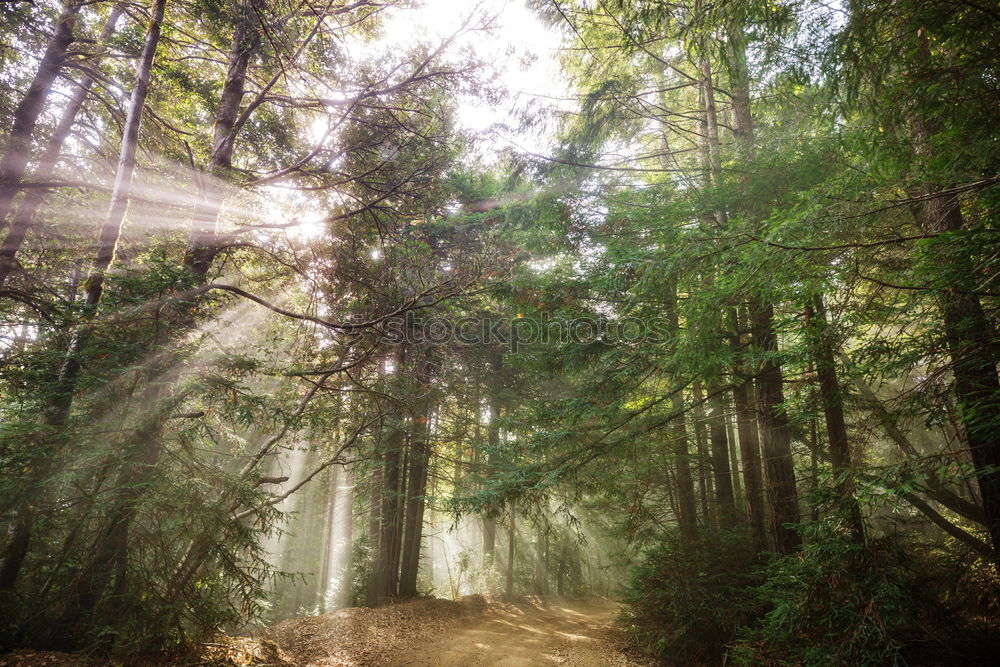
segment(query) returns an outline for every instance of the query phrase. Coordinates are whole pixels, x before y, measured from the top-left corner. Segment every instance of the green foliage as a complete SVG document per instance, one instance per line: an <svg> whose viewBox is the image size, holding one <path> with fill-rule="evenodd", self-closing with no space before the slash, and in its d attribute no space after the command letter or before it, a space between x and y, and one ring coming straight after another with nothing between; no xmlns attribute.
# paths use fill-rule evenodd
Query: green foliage
<svg viewBox="0 0 1000 667"><path fill-rule="evenodd" d="M375 554L368 535L364 534L359 538L354 540L351 546L349 566L349 577L348 586L350 606L366 606L369 601L369 591L372 574L375 566Z"/></svg>
<svg viewBox="0 0 1000 667"><path fill-rule="evenodd" d="M800 528L806 541L801 553L777 559L766 566L764 583L757 591L762 603L770 610L759 624L743 629L735 654L739 661L748 664L814 665L823 664L858 665L901 665L901 631L912 622L914 610L906 558L900 549L887 540L866 544L858 544L843 530L840 520L829 519L803 524Z"/></svg>
<svg viewBox="0 0 1000 667"><path fill-rule="evenodd" d="M634 641L650 653L681 664L702 665L720 664L727 645L735 638L739 629L754 621L761 611L761 606L752 589L760 580L757 558L749 547L746 536L739 532L725 532L717 535L705 535L696 542L686 544L675 532L664 535L646 552L633 572L631 581L623 596L624 610L621 621Z"/></svg>

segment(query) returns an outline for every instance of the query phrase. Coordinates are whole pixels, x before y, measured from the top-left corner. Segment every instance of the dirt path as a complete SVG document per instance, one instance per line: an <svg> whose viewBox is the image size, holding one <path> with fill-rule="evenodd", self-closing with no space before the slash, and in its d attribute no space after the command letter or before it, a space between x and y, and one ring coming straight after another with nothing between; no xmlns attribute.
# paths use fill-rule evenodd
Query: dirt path
<svg viewBox="0 0 1000 667"><path fill-rule="evenodd" d="M519 603L490 602L479 596L469 596L456 601L427 598L378 608L349 608L318 616L305 616L287 620L270 629L265 637L281 648L282 664L297 667L454 667L542 665L605 666L634 667L645 663L635 662L619 650L620 643L611 627L618 608L613 601L601 599L577 600L556 600L522 599Z"/></svg>
<svg viewBox="0 0 1000 667"><path fill-rule="evenodd" d="M300 667L449 667L563 665L577 667L641 667L648 664L622 653L611 625L618 607L610 600L523 600L515 604L488 601L478 596L469 596L456 601L427 598L378 608L349 608L318 616L304 616L286 620L256 637L224 637L205 645L202 654L179 656L150 656L148 660L133 655L111 660L54 652L23 650L0 656L0 667L39 667L57 665L87 667L110 664L150 667L179 663L205 665Z"/></svg>
<svg viewBox="0 0 1000 667"><path fill-rule="evenodd" d="M577 666L634 665L609 643L609 627L618 609L611 601L554 601L538 606L525 604L491 608L482 619L466 627L451 628L441 636L413 647L404 655L397 657L387 664L397 667L471 667L481 665L508 667L535 665L568 665Z"/></svg>

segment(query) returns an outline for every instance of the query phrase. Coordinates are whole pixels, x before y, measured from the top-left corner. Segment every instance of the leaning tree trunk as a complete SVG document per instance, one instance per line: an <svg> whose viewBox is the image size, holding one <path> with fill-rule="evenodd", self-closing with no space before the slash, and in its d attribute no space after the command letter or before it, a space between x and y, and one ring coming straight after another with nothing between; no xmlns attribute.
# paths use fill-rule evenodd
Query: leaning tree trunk
<svg viewBox="0 0 1000 667"><path fill-rule="evenodd" d="M993 325L986 316L979 298L974 292L976 285L971 261L960 253L946 250L941 252L943 262L948 262L953 276L952 287L943 291L939 300L939 309L944 337L951 359L955 393L970 454L978 472L978 479L987 529L994 547L994 554L1000 553L1000 426L1000 381L997 374L997 343ZM930 199L924 207L924 224L929 234L961 230L963 226L963 217L956 197L947 195Z"/></svg>
<svg viewBox="0 0 1000 667"><path fill-rule="evenodd" d="M166 398L180 377L179 344L175 341L176 348L168 352L159 365L164 369L148 377L142 404L156 407L141 418L140 424L132 438L132 446L119 478L118 488L122 489L127 509L115 508L111 515L122 524L117 530L106 533L103 538L118 545L104 547L106 553L127 553L128 528L135 517L135 507L155 472L155 466L162 452L166 416L172 401ZM246 69L251 54L257 43L255 34L248 34L251 18L244 14L234 30L232 54L217 113L211 162L214 173L226 172L231 165L235 130L235 120L243 94ZM183 308L171 324L175 331L183 332L193 328L195 321L193 308ZM218 201L219 206L214 209L213 222L221 206L221 199L207 199L203 196L196 205L193 230L198 230L198 220L204 218L206 202ZM203 285L211 262L215 256L213 252L203 270L195 274L197 285ZM193 573L202 561L205 553L193 553ZM196 551L207 549L210 542L195 539ZM221 191L213 184L209 184L209 193Z"/></svg>
<svg viewBox="0 0 1000 667"><path fill-rule="evenodd" d="M72 396L80 369L81 353L89 338L91 331L89 323L93 318L102 297L106 272L114 257L129 201L133 176L135 171L139 129L149 88L153 61L159 41L166 0L154 0L153 12L148 27L125 122L119 160L107 218L101 228L95 254L90 271L84 283L83 313L84 325L77 328L70 343L58 382L57 393L49 423L57 427L66 423L71 404Z"/></svg>
<svg viewBox="0 0 1000 667"><path fill-rule="evenodd" d="M224 185L220 182L229 177L231 170L236 137L238 132L237 121L245 92L247 70L252 56L260 43L260 35L253 14L245 8L237 19L233 34L226 76L220 97L214 125L212 149L209 165L209 174L202 184L202 189L195 207L194 218L184 260L184 266L193 276L196 284L203 284L219 249L216 237L218 219L225 197Z"/></svg>
<svg viewBox="0 0 1000 667"><path fill-rule="evenodd" d="M90 334L90 325L101 299L105 274L113 258L130 196L132 179L135 170L139 128L149 87L153 61L159 41L166 0L155 0L152 16L148 25L127 113L115 181L107 217L101 229L98 244L84 288L82 322L75 331L64 358L52 399L48 403L43 417L58 439L68 420L73 396L81 368L81 356ZM0 563L0 581L11 587L16 580L26 552L33 521L33 510L27 505L19 514L19 518L13 530L14 542L20 546L17 552L9 554ZM38 475L48 467L36 466Z"/></svg>
<svg viewBox="0 0 1000 667"><path fill-rule="evenodd" d="M162 451L164 430L167 422L160 414L162 405L170 405L166 398L180 377L180 336L175 336L174 346L158 364L164 369L148 378L142 404L158 407L142 418L137 432L145 434L142 438L133 439L133 459L148 461L148 465L137 467L127 460L120 478L126 481L125 488L134 488L129 493L136 502L142 493L141 489L155 473L155 465ZM235 25L232 43L232 51L216 117L211 161L212 173L218 175L227 173L231 166L235 134L236 117L243 97L246 72L250 56L259 42L256 31L250 30L254 19L245 11ZM192 230L193 235L197 233L199 222L209 215L213 224L222 205L221 189L211 180L196 205ZM182 308L171 324L175 332L184 333L195 325L194 308ZM194 272L196 285L204 285L209 268L216 255L213 251L199 271ZM114 535L114 539L127 538L127 527ZM194 563L201 563L205 553L194 554ZM127 512L124 520L129 523L134 517L134 512ZM200 549L206 550L211 541L201 540ZM122 551L128 546L121 543L117 548ZM188 261L190 253L185 254L185 267Z"/></svg>
<svg viewBox="0 0 1000 667"><path fill-rule="evenodd" d="M53 34L42 57L35 75L26 93L15 109L11 129L3 156L0 160L0 226L4 223L11 208L12 202L18 191L30 157L32 138L37 121L54 82L66 59L68 48L73 40L73 32L78 12L83 4L82 0L65 0L54 26Z"/></svg>
<svg viewBox="0 0 1000 667"><path fill-rule="evenodd" d="M53 174L64 144L76 122L76 117L83 106L95 80L95 75L89 72L78 83L48 141L35 170L38 176L44 178ZM4 285L15 264L15 259L28 231L32 226L35 213L44 200L44 189L36 188L26 192L14 215L10 228L0 248L0 286ZM122 12L122 5L114 5L99 36L98 50L89 60L89 67L97 68L104 54L104 47L114 33L115 27Z"/></svg>

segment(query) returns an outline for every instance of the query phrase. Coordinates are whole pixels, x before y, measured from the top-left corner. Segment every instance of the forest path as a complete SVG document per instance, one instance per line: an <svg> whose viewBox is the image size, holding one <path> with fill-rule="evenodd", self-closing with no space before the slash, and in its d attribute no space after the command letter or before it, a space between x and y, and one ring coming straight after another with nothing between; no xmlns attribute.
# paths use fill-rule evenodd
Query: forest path
<svg viewBox="0 0 1000 667"><path fill-rule="evenodd" d="M261 652L256 663L265 662L293 667L450 667L549 665L630 667L644 664L621 652L624 643L612 625L619 607L614 601L602 598L560 599L522 598L515 602L490 601L474 594L457 600L426 598L375 608L348 608L321 615L292 618L268 630L265 637L281 648L280 661ZM254 650L265 648L257 643Z"/></svg>
<svg viewBox="0 0 1000 667"><path fill-rule="evenodd" d="M630 665L637 664L630 661L610 643L610 627L619 608L611 600L554 600L539 604L522 604L491 608L481 619L474 620L465 627L456 627L440 636L411 647L407 652L388 663L394 667L462 667L484 665L511 667L534 665L570 665L577 666Z"/></svg>

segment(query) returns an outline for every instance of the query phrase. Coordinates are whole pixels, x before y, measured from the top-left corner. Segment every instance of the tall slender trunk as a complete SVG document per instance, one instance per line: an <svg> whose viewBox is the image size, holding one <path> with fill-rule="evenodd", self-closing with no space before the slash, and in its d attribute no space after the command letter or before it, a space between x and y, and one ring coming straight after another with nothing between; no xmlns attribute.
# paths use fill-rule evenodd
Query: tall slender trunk
<svg viewBox="0 0 1000 667"><path fill-rule="evenodd" d="M82 108L95 80L94 75L87 73L78 83L49 139L34 171L39 176L44 178L52 175L58 162L64 144L75 124L77 115ZM28 231L31 227L35 213L44 200L45 195L43 189L30 189L25 194L14 215L10 228L0 248L0 287L4 284L15 265L15 259ZM104 53L104 47L114 33L115 27L122 12L122 5L115 5L111 10L98 39L98 49L89 61L89 67L94 68L98 67ZM0 220L4 218L5 211L0 210Z"/></svg>
<svg viewBox="0 0 1000 667"><path fill-rule="evenodd" d="M677 493L678 497L678 522L681 533L686 539L693 539L697 532L697 514L696 499L690 463L690 457L683 396L679 390L671 397L671 410L676 416L673 421L671 431L672 447L676 468Z"/></svg>
<svg viewBox="0 0 1000 667"><path fill-rule="evenodd" d="M0 160L0 226L5 223L25 172L30 158L32 138L37 121L54 82L66 59L69 46L73 40L73 33L78 12L83 4L82 0L64 0L54 25L53 34L39 63L38 68L26 93L14 110L12 125L3 156Z"/></svg>
<svg viewBox="0 0 1000 667"><path fill-rule="evenodd" d="M757 378L758 417L762 436L764 467L770 514L771 532L776 552L780 554L790 554L801 545L801 536L789 526L800 521L797 492L791 449L791 440L787 416L783 408L784 399L780 367L772 359L777 350L777 339L773 329L773 307L754 299L751 304L751 320L752 338L754 345L765 357L761 362Z"/></svg>
<svg viewBox="0 0 1000 667"><path fill-rule="evenodd" d="M754 400L751 394L753 386L746 376L740 358L743 348L741 323L737 309L732 309L731 314L732 328L734 332L732 342L734 363L732 371L733 383L733 397L738 432L748 519L750 527L751 543L756 551L762 551L767 545L766 520L760 457L760 446L756 419L753 408Z"/></svg>
<svg viewBox="0 0 1000 667"><path fill-rule="evenodd" d="M407 501L405 525L405 536L399 585L399 596L404 597L415 597L417 593L417 577L419 565L428 470L431 449L429 439L429 421L432 404L432 391L431 384L433 364L432 350L427 349L421 368L417 373L420 395L413 419L413 427L411 451L410 480L407 486Z"/></svg>
<svg viewBox="0 0 1000 667"><path fill-rule="evenodd" d="M402 527L400 523L401 489L404 441L405 435L402 415L397 406L387 406L391 413L383 441L381 454L382 478L379 542L375 567L376 575L376 586L375 595L377 604L384 604L396 598L398 592L399 532ZM407 348L400 343L395 352L395 368L397 374L404 374Z"/></svg>
<svg viewBox="0 0 1000 667"><path fill-rule="evenodd" d="M378 575L376 566L380 545L380 528L382 520L383 467L377 462L372 471L369 484L368 535L368 542L370 558L370 567L368 577L366 596L366 605L371 606L376 606L378 602L377 597L377 589ZM377 450L381 450L381 441L377 445Z"/></svg>
<svg viewBox="0 0 1000 667"><path fill-rule="evenodd" d="M395 519L393 526L392 541L390 552L390 570L395 573L395 596L398 597L399 576L401 565L401 554L403 543L403 532L405 521L406 500L408 492L408 475L412 460L412 454L409 433L404 429L401 447L402 456L396 492L397 497Z"/></svg>
<svg viewBox="0 0 1000 667"><path fill-rule="evenodd" d="M678 388L671 397L671 410L675 414L671 428L671 449L675 462L676 469L678 504L678 523L681 534L686 540L694 540L697 532L697 514L694 484L691 473L687 431L686 426L683 394ZM679 336L679 321L677 311L676 282L671 280L667 287L667 299L664 311L667 320L666 324L672 335Z"/></svg>
<svg viewBox="0 0 1000 667"><path fill-rule="evenodd" d="M131 454L127 455L117 488L122 489L123 500L110 513L123 527L106 534L103 539L119 543L107 546L97 552L125 553L127 549L128 525L134 520L137 503L155 472L155 466L162 452L166 415L173 400L167 397L179 378L181 371L179 345L160 361L161 370L147 378L142 404L157 407L148 414L142 416L139 427L132 438ZM238 107L242 94L242 81L234 83L227 78L220 100L220 109L216 122L216 134L219 134L220 116L222 126L231 128L234 122L225 120L231 114L235 115L232 105ZM232 142L215 142L212 155L213 167L227 170L232 160ZM190 329L195 323L193 309L184 309L172 323L173 328L182 332ZM200 285L205 282L205 272L195 277ZM239 33L242 24L238 22L235 32ZM85 284L85 305L89 293Z"/></svg>
<svg viewBox="0 0 1000 667"><path fill-rule="evenodd" d="M166 0L154 0L152 16L148 25L143 48L126 118L116 176L107 217L101 228L94 258L84 285L83 318L86 324L77 328L70 343L58 382L57 397L49 424L60 426L66 423L81 362L80 355L89 338L91 330L89 322L95 314L102 296L106 272L114 257L129 201L133 176L135 171L139 129L150 84L152 64L159 41Z"/></svg>
<svg viewBox="0 0 1000 667"><path fill-rule="evenodd" d="M730 412L726 418L726 425L729 447L730 468L736 508L738 512L743 509L743 492L740 471L739 455L737 449L737 434L735 428L735 419L734 412ZM732 404L727 404L726 409L728 410Z"/></svg>
<svg viewBox="0 0 1000 667"><path fill-rule="evenodd" d="M979 297L974 293L976 282L971 259L962 253L948 249L941 251L942 261L951 264L952 274L964 276L943 293L938 301L944 337L951 359L955 393L965 435L972 460L978 471L978 479L986 525L996 554L1000 554L1000 430L996 426L1000 421L1000 379L997 374L997 340L993 324L986 315ZM947 195L930 199L924 206L924 224L929 233L959 231L964 225L959 203L955 196Z"/></svg>
<svg viewBox="0 0 1000 667"><path fill-rule="evenodd" d="M694 427L698 458L699 492L703 516L703 524L706 529L712 529L715 524L715 513L710 499L713 495L713 480L709 473L711 460L705 425L705 415L702 402L704 398L700 382L695 382L692 387L694 402L693 412L694 416Z"/></svg>
<svg viewBox="0 0 1000 667"><path fill-rule="evenodd" d="M234 28L226 77L223 85L215 120L208 178L204 179L199 199L195 207L194 218L183 264L193 276L197 285L205 282L207 274L219 249L216 237L217 222L225 197L225 191L221 181L228 177L231 170L240 107L245 93L246 75L251 58L260 43L260 32L257 27L254 13L244 1Z"/></svg>
<svg viewBox="0 0 1000 667"><path fill-rule="evenodd" d="M487 429L487 444L486 473L487 479L492 472L491 461L499 446L501 408L498 383L502 364L499 352L491 349L489 363L492 373L488 390L488 396L490 415L490 420ZM492 562L495 557L496 527L496 518L487 515L482 518L483 530L483 556Z"/></svg>
<svg viewBox="0 0 1000 667"><path fill-rule="evenodd" d="M855 539L862 542L864 538L864 528L859 505L855 496L854 470L844 414L843 395L837 375L835 360L835 347L831 334L822 297L815 295L805 308L807 324L810 324L813 352L819 382L820 398L822 403L827 432L829 450L843 509L847 511L850 528Z"/></svg>
<svg viewBox="0 0 1000 667"><path fill-rule="evenodd" d="M708 382L709 404L708 422L716 504L718 508L719 527L730 528L736 524L737 518L729 457L729 446L725 413L725 400L719 379L724 370L720 369ZM702 48L699 58L699 67L701 74L700 95L703 107L701 118L701 135L699 139L700 159L703 175L703 184L706 190L721 184L721 159L719 135L711 61L707 54L708 48ZM721 227L728 221L724 209L704 213L706 227ZM706 278L707 286L711 286L715 276L709 274ZM721 320L714 325L722 332ZM718 343L722 346L723 340L720 332Z"/></svg>
<svg viewBox="0 0 1000 667"><path fill-rule="evenodd" d="M775 550L781 554L790 554L801 545L801 537L789 526L799 522L799 510L788 420L783 408L782 371L775 358L778 348L773 322L774 307L756 294L749 299L751 342L760 356L757 380L758 417L760 425L770 521ZM755 158L754 131L750 103L749 77L744 39L740 26L730 26L728 32L733 120L733 133L740 156L745 165L744 174ZM755 220L756 214L754 202L747 200L748 217ZM745 174L740 180L745 184L749 181Z"/></svg>
<svg viewBox="0 0 1000 667"><path fill-rule="evenodd" d="M392 425L384 440L384 447L381 457L382 479L379 539L375 568L376 574L376 602L381 605L395 598L397 594L398 579L397 558L396 552L399 544L396 539L398 510L400 503L400 482L402 462L402 445L404 436L401 424L397 423Z"/></svg>
<svg viewBox="0 0 1000 667"><path fill-rule="evenodd" d="M508 528L508 547L506 575L506 598L509 600L513 598L514 588L514 570L515 548L516 537L515 508L513 503L510 508Z"/></svg>
<svg viewBox="0 0 1000 667"><path fill-rule="evenodd" d="M63 361L52 399L47 404L44 418L58 439L68 420L73 396L81 368L81 355L90 334L90 325L101 299L105 273L113 258L130 195L132 178L135 170L139 128L149 86L153 61L159 41L166 0L155 0L152 15L148 25L127 113L116 176L107 217L101 229L98 244L84 288L84 301L83 320L74 333ZM33 510L27 506L20 511L12 542L23 546L5 556L0 564L0 582L11 587L16 580L25 556L33 522ZM48 467L37 466L40 475ZM95 557L103 555L95 548Z"/></svg>
<svg viewBox="0 0 1000 667"><path fill-rule="evenodd" d="M725 400L721 388L714 383L708 387L709 395L709 427L711 447L711 460L714 477L715 497L718 508L719 528L732 528L736 523L737 518L729 457L729 448L725 412Z"/></svg>
<svg viewBox="0 0 1000 667"><path fill-rule="evenodd" d="M323 555L319 570L318 595L319 608L321 613L325 613L329 596L329 587L334 575L334 565L336 561L335 547L337 538L337 523L339 487L339 466L333 466L329 472L329 482L327 486L326 501L323 515L323 529L320 544Z"/></svg>
<svg viewBox="0 0 1000 667"><path fill-rule="evenodd" d="M991 320L986 316L977 290L980 279L974 268L974 262L966 246L936 249L935 256L947 276L947 288L942 290L938 302L943 334L951 359L955 393L965 435L972 460L979 473L978 479L986 526L994 548L994 561L1000 567L1000 428L1000 378L997 373L998 352L996 331ZM925 200L920 216L923 229L929 234L946 234L964 229L965 223L958 195L949 192ZM914 145L917 157L930 161L938 155L933 141L944 129L939 121L917 108L912 119ZM930 67L933 56L925 27L917 31L917 57L923 67ZM942 188L938 183L926 183L922 194L939 192ZM943 242L960 245L962 239ZM927 93L934 96L932 88Z"/></svg>
<svg viewBox="0 0 1000 667"><path fill-rule="evenodd" d="M820 445L818 431L818 417L814 413L809 420L810 460L810 466L809 468L811 489L814 493L819 487L819 453ZM819 503L813 502L810 507L810 516L812 521L817 521L819 518ZM814 389L810 394L809 402L812 408L817 403ZM812 366L809 371L812 372Z"/></svg>
<svg viewBox="0 0 1000 667"><path fill-rule="evenodd" d="M338 584L338 595L333 601L336 608L347 606L350 602L352 561L354 537L354 507L356 478L353 464L345 465L344 472L346 486L341 513L341 531L339 568L336 573Z"/></svg>

